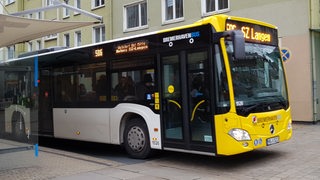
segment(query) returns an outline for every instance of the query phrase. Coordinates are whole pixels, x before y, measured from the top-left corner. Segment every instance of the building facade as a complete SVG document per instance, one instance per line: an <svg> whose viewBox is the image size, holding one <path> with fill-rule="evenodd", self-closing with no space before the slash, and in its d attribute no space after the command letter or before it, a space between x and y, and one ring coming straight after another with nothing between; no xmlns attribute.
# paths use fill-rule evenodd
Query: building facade
<svg viewBox="0 0 320 180"><path fill-rule="evenodd" d="M82 28L56 34L52 34L42 38L37 39L24 43L18 44L4 48L4 56L0 57L0 60L15 58L20 54L45 48L59 46L74 47L103 41L108 39L112 39L111 30L112 25L111 24L111 0L107 1L103 0L60 0L60 1L88 12L102 16L105 22L101 23L98 23L92 26ZM97 20L82 14L70 10L65 8L53 9L24 15L24 17L29 18L40 19L52 21L97 21ZM5 13L9 14L27 10L50 6L54 5L54 0L0 0L5 2L3 2Z"/></svg>
<svg viewBox="0 0 320 180"><path fill-rule="evenodd" d="M55 46L63 46L72 47L95 43L102 41L145 33L174 27L189 24L208 16L222 13L226 14L251 18L267 22L275 25L279 28L280 44L284 53L285 61L284 63L287 75L293 120L300 121L315 122L320 120L320 25L320 2L317 0L271 0L267 1L257 0L153 0L64 0L64 2L72 6L80 8L103 17L103 23L96 24L92 26L52 35L25 43L6 48L7 50L5 59L14 57L20 53ZM88 17L63 8L55 10L52 10L36 14L29 14L29 18L49 19L53 20L76 21L93 20ZM5 10L10 13L39 7L50 6L54 0L5 0Z"/></svg>
<svg viewBox="0 0 320 180"><path fill-rule="evenodd" d="M287 75L290 99L293 119L297 121L302 121L315 122L320 120L320 108L319 104L320 92L320 13L320 5L318 0L279 0L259 1L247 0L237 1L231 1L232 8L228 14L253 18L271 23L277 26L279 30L280 41L280 45L283 50L287 50L290 56L284 63Z"/></svg>

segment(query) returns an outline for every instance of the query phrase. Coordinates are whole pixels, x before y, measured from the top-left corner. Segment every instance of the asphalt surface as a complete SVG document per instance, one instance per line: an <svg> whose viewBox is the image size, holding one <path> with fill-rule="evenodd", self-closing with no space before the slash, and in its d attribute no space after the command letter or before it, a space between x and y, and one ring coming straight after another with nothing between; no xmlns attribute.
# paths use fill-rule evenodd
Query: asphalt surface
<svg viewBox="0 0 320 180"><path fill-rule="evenodd" d="M44 140L40 145L37 155L34 146L7 140L0 139L0 180L33 179L53 179L55 180L92 179L116 180L123 179L133 180L138 179L161 179L194 180L219 179L271 179L275 180L286 179L320 179L320 124L299 124L295 123L293 126L294 132L291 140L265 148L251 152L234 156L226 157L213 157L172 152L161 151L151 158L146 160L129 159L124 151L118 146L73 141L55 140Z"/></svg>

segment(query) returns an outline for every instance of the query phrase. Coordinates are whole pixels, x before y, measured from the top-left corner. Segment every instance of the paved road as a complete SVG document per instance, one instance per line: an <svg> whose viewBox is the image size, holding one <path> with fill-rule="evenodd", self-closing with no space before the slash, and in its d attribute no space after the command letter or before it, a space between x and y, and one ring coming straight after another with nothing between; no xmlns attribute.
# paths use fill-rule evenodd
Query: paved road
<svg viewBox="0 0 320 180"><path fill-rule="evenodd" d="M69 146L65 145L59 149L54 149L50 147L40 147L39 156L35 158L33 149L27 148L9 152L0 150L0 179L52 179L56 180L89 179L98 179L111 180L128 179L132 180L139 179L168 179L195 180L218 179L272 179L276 180L281 179L320 179L320 124L316 125L306 124L294 124L294 133L293 138L289 141L252 152L230 157L212 157L179 153L171 152L162 152L149 160L136 160L127 158L126 154L118 146L102 145L94 145L94 147L89 144L75 145L69 144ZM0 140L0 147L5 145L10 147L10 142Z"/></svg>

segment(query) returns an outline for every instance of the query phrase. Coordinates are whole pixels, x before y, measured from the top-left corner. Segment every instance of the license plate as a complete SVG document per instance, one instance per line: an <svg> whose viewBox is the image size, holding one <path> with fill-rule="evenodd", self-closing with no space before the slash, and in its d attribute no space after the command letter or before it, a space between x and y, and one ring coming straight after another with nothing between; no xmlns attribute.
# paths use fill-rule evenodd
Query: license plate
<svg viewBox="0 0 320 180"><path fill-rule="evenodd" d="M268 138L266 141L267 146L272 145L278 143L279 143L279 138L277 135L276 137Z"/></svg>

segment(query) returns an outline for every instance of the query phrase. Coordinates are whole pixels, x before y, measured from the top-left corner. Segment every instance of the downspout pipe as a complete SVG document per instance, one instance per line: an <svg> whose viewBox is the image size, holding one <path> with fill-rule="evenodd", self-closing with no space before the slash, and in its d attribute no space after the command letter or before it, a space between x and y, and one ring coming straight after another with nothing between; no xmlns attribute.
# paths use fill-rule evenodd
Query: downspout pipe
<svg viewBox="0 0 320 180"><path fill-rule="evenodd" d="M313 123L315 124L317 121L317 116L318 112L317 108L319 104L319 100L317 90L317 67L315 51L315 37L314 32L311 28L310 31L310 36L311 46L310 50L311 52L312 76L313 95Z"/></svg>

